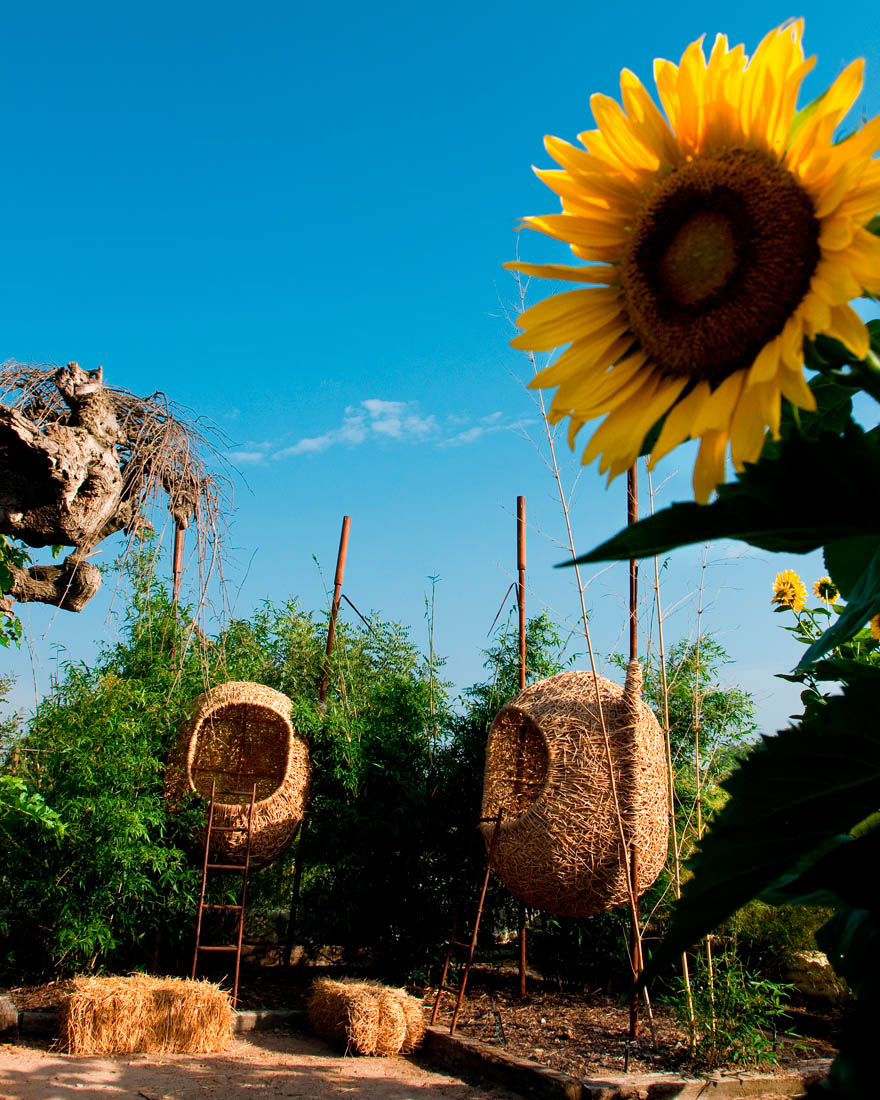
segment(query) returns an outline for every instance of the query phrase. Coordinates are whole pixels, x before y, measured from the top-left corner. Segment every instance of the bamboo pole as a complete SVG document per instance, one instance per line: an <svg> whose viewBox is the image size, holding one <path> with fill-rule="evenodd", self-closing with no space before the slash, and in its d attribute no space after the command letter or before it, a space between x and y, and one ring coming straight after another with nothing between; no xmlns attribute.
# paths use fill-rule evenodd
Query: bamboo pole
<svg viewBox="0 0 880 1100"><path fill-rule="evenodd" d="M642 968L642 957L639 912L638 850L631 842L629 854L629 869L631 902L631 938L630 951L634 982L638 981ZM638 661L638 562L635 558L629 560L629 663ZM627 525L631 526L638 522L638 494L637 467L635 463L627 473ZM629 1035L631 1041L639 1035L639 992L636 988L630 1000Z"/></svg>
<svg viewBox="0 0 880 1100"><path fill-rule="evenodd" d="M335 629L341 598L351 520L350 515L343 516L334 581L334 592L331 605L323 670L318 690L319 704L325 705L328 684L331 658L335 636ZM306 816L300 825L295 862L294 878L291 894L291 902L284 948L283 966L289 966L295 936L303 872L305 863L307 827L308 818Z"/></svg>
<svg viewBox="0 0 880 1100"><path fill-rule="evenodd" d="M664 615L660 590L659 560L655 553L653 560L654 570L654 587L658 629L659 667L661 681L663 724L666 757L669 809L669 827L672 840L673 874L672 881L674 897L677 901L681 896L681 854L677 828L675 778L672 755L670 715L669 710L669 693L664 636ZM688 1017L688 1024L691 1049L696 1049L696 1020L687 952L681 952L681 965ZM654 489L650 469L647 473L651 515L655 514L654 501Z"/></svg>
<svg viewBox="0 0 880 1100"><path fill-rule="evenodd" d="M517 497L517 569L518 577L517 590L519 629L519 686L521 692L526 687L526 631L525 598L526 544L525 497L521 495ZM525 904L519 904L519 978L521 999L526 997L526 983L527 929Z"/></svg>

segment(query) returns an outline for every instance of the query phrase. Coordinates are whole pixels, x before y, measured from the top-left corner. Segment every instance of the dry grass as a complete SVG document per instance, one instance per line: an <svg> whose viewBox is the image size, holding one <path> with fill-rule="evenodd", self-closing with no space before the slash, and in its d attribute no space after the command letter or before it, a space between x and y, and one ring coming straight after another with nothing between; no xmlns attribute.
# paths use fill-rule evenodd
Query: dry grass
<svg viewBox="0 0 880 1100"><path fill-rule="evenodd" d="M179 1053L206 1053L226 1049L232 1038L233 1008L228 994L210 982L134 975L130 977L78 977L73 980L71 991L62 1003L59 1015L59 1036L61 1049L70 1054Z"/></svg>

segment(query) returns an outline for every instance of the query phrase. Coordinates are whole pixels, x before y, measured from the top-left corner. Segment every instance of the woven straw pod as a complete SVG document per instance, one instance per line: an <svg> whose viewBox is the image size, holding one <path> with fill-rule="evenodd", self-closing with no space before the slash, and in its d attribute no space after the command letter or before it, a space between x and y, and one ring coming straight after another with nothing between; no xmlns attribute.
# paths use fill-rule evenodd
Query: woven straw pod
<svg viewBox="0 0 880 1100"><path fill-rule="evenodd" d="M216 783L214 826L247 826L251 788L257 786L251 845L251 866L261 867L276 858L290 845L302 820L308 793L311 767L307 743L291 724L291 701L282 693L253 682L229 682L207 691L195 700L193 716L181 729L166 772L165 789L168 800L177 804L191 791L210 798L212 781ZM237 859L243 859L246 841L245 833L221 832L212 835L212 852ZM224 795L230 790L248 793L237 795ZM196 837L203 843L204 829Z"/></svg>
<svg viewBox="0 0 880 1100"><path fill-rule="evenodd" d="M668 834L668 798L664 740L658 722L640 696L641 673L636 661L630 667L625 688L585 671L568 671L531 685L499 712L489 733L481 815L490 819L503 810L492 866L504 885L523 902L561 917L587 917L616 906L628 898L628 856L623 853L608 760L597 703L597 691L601 698L627 849L636 846L640 894L654 881L666 861ZM494 825L480 825L488 848Z"/></svg>

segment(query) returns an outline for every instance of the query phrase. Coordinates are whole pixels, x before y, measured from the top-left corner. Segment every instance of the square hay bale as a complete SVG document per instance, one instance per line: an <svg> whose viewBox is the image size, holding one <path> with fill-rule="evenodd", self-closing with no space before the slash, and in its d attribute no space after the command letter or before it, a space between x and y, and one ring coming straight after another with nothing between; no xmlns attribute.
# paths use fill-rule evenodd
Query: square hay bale
<svg viewBox="0 0 880 1100"><path fill-rule="evenodd" d="M384 1056L412 1051L422 1039L425 1029L422 1003L402 990L384 986L378 983L347 980L317 979L313 985L308 1005L309 1020L318 1035L336 1042L345 1042L347 1050L362 1054Z"/></svg>
<svg viewBox="0 0 880 1100"><path fill-rule="evenodd" d="M233 1011L229 994L211 982L136 975L128 977L77 977L59 1013L59 1036L61 1048L71 1054L174 1053L207 1053L224 1049L232 1039Z"/></svg>

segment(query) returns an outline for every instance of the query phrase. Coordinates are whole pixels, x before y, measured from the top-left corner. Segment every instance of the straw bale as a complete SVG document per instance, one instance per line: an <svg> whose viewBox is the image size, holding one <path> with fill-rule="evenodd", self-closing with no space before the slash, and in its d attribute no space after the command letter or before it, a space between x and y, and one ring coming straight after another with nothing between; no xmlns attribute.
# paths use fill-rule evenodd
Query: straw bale
<svg viewBox="0 0 880 1100"><path fill-rule="evenodd" d="M280 692L252 682L228 682L205 692L194 701L192 718L181 728L166 771L165 793L172 806L179 805L191 791L209 798L213 781L219 793L225 790L248 791L257 786L251 845L251 865L261 867L279 856L291 843L302 820L310 786L311 770L308 744L291 723L291 701ZM246 827L250 800L248 795L217 795L213 824L224 827ZM234 860L243 860L246 841L245 833L223 832L211 837L213 854ZM204 829L193 838L204 843Z"/></svg>
<svg viewBox="0 0 880 1100"><path fill-rule="evenodd" d="M586 917L616 906L628 898L628 855L631 844L637 849L640 894L654 881L666 861L668 838L668 794L664 739L655 715L641 698L641 670L632 662L624 688L586 671L567 671L529 686L497 714L489 734L481 816L494 817L500 808L503 814L491 866L511 893L528 904L562 917ZM597 701L598 694L606 721L613 772L609 766ZM615 784L626 846L623 852L614 795ZM481 828L488 848L494 825L484 823Z"/></svg>
<svg viewBox="0 0 880 1100"><path fill-rule="evenodd" d="M421 1042L425 1033L425 1020L422 1002L418 999L406 993L404 989L392 989L388 991L397 999L403 1012L406 1026L405 1036L401 1048L401 1053L411 1053Z"/></svg>
<svg viewBox="0 0 880 1100"><path fill-rule="evenodd" d="M364 982L345 979L339 981L323 978L314 982L308 1004L309 1021L318 1035L336 1042L344 1042L348 1051L366 1055L386 1056L413 1050L423 1037L425 1028L421 1003L401 989L390 988L374 982Z"/></svg>
<svg viewBox="0 0 880 1100"><path fill-rule="evenodd" d="M59 1015L59 1038L61 1048L71 1054L182 1053L206 1053L226 1049L232 1038L233 1011L229 995L211 982L157 977L138 974L128 977L76 977L71 990L62 1004Z"/></svg>

